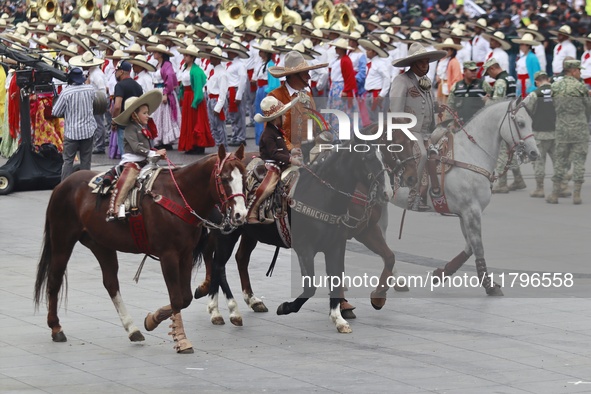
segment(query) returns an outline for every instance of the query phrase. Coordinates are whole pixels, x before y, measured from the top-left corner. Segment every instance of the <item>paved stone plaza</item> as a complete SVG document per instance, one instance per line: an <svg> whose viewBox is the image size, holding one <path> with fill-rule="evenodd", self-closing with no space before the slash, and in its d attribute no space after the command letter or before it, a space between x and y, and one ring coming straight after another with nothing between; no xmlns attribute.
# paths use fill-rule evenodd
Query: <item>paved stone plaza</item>
<svg viewBox="0 0 591 394"><path fill-rule="evenodd" d="M573 273L573 286L547 289L505 284L503 298L489 298L481 288L413 288L407 293L390 292L384 309L375 312L369 303L369 291L350 290L349 300L356 306L357 320L350 320L353 334L338 334L328 315L328 301L321 291L297 315L277 316L274 311L281 302L292 299L290 252L282 250L272 278L264 277L275 248L260 244L253 254L251 276L255 293L264 300L271 312L259 314L249 311L239 299L244 327L230 325L224 301L221 308L227 322L226 326L211 326L205 300L195 300L183 313L188 338L194 343L194 355L176 355L166 322L149 334L142 329L145 314L169 303L158 263L148 260L138 285L132 279L142 257L138 255L120 255L120 280L123 299L147 341L137 344L129 341L103 285L98 264L87 248L77 245L68 267L68 300L61 303L60 318L68 343L52 343L44 306L34 311L33 290L47 204L51 191L16 192L0 199L0 393L135 393L278 392L501 393L591 393L591 267L588 262L591 254L591 166L588 162L587 182L583 186L583 205L573 207L571 199L561 199L557 206L528 196L529 190L494 196L483 218L485 256L493 274ZM424 275L459 253L465 247L457 219L433 214L407 213L401 241L397 239L402 210L391 206L388 243L397 253L399 275ZM347 273L380 275L381 262L362 265L370 255L360 244L351 241L347 258ZM233 260L228 265L229 281L238 297L241 289ZM199 157L175 153L170 156L176 164L186 163ZM114 162L96 155L92 168L105 169ZM458 274L476 275L473 257ZM530 164L522 166L530 190L534 186ZM205 273L201 269L194 273L195 287ZM324 272L324 264L319 257L316 271ZM551 189L550 180L546 181L546 193Z"/></svg>

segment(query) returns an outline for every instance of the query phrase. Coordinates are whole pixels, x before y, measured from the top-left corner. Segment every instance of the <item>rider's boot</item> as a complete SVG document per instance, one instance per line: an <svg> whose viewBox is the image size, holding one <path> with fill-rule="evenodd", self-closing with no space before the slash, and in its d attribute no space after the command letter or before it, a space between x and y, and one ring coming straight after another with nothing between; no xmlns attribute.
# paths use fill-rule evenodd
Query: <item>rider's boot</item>
<svg viewBox="0 0 591 394"><path fill-rule="evenodd" d="M582 204L581 193L582 183L580 182L578 182L574 184L573 204L577 205Z"/></svg>
<svg viewBox="0 0 591 394"><path fill-rule="evenodd" d="M440 186L439 179L437 175L437 166L438 162L434 159L429 159L427 162L427 168L429 173L430 183L430 192L431 196L436 197L440 197L442 193Z"/></svg>
<svg viewBox="0 0 591 394"><path fill-rule="evenodd" d="M254 199L249 209L247 221L248 224L268 224L264 222L259 221L259 207L262 202L274 192L276 184L278 183L280 176L280 170L277 166L270 164L266 164L267 172L265 177L256 191Z"/></svg>
<svg viewBox="0 0 591 394"><path fill-rule="evenodd" d="M504 194L509 193L509 189L507 185L507 175L505 174L498 178L497 183L493 189L492 188L492 193L500 193Z"/></svg>
<svg viewBox="0 0 591 394"><path fill-rule="evenodd" d="M113 192L107 220L112 220L116 209L118 213L117 216L119 220L125 219L125 208L124 203L130 190L132 189L135 183L137 175L139 174L139 169L136 163L126 163Z"/></svg>
<svg viewBox="0 0 591 394"><path fill-rule="evenodd" d="M561 183L559 182L554 182L553 185L553 190L551 195L550 195L546 198L546 202L552 204L558 204L558 200L561 187Z"/></svg>
<svg viewBox="0 0 591 394"><path fill-rule="evenodd" d="M544 178L536 178L536 188L534 191L530 192L530 197L537 198L543 198L545 197L544 188Z"/></svg>
<svg viewBox="0 0 591 394"><path fill-rule="evenodd" d="M521 189L525 189L527 186L524 181L519 168L513 170L514 180L514 182L507 187L511 191L519 190Z"/></svg>

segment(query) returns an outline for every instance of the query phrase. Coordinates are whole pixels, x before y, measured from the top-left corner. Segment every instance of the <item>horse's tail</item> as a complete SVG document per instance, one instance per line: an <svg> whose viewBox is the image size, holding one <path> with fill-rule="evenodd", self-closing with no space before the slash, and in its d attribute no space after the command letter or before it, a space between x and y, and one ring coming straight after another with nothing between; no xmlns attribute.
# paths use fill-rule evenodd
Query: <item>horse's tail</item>
<svg viewBox="0 0 591 394"><path fill-rule="evenodd" d="M203 255L208 243L209 234L208 230L204 227L202 227L201 235L197 244L193 251L193 267L200 264L203 258Z"/></svg>
<svg viewBox="0 0 591 394"><path fill-rule="evenodd" d="M52 250L51 243L51 234L49 222L46 218L41 255L37 270L37 272L34 295L35 307L37 309L42 298L42 294L45 290L51 263Z"/></svg>

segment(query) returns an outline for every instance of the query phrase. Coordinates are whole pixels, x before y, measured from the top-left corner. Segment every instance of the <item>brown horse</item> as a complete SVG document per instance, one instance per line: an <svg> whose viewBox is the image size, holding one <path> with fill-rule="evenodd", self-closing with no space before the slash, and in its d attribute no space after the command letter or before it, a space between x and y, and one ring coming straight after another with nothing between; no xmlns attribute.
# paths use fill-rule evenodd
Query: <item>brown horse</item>
<svg viewBox="0 0 591 394"><path fill-rule="evenodd" d="M47 322L52 331L52 339L57 342L65 342L66 338L58 317L58 297L73 248L78 241L91 250L101 266L104 286L107 290L131 341L144 341L143 336L128 313L119 292L117 251L128 253L148 253L159 258L164 278L169 294L170 304L147 316L144 322L146 330L151 331L164 320L172 316L172 336L175 342L175 349L180 353L193 353L192 346L185 335L180 311L190 305L192 299L191 282L191 272L200 253L204 218L219 204L227 223L233 226L242 225L247 215L243 191L243 177L245 169L241 161L244 155L244 149L240 147L236 153L227 154L222 145L218 152L182 168L162 172L154 184L152 190L142 196L140 209L143 219L147 247L141 248L126 221L109 222L105 221L109 198L91 193L88 183L96 173L89 171L80 171L73 174L55 188L51 196L47 210L43 248L38 268L35 289L35 300L37 308L45 290L48 307Z"/></svg>
<svg viewBox="0 0 591 394"><path fill-rule="evenodd" d="M387 207L377 204L367 211L360 204L350 203L349 208L349 215L354 218L363 218L363 221L348 231L348 239L355 238L383 259L384 264L378 287L372 292L370 302L375 309L381 309L386 302L387 281L390 276L397 275L395 268L395 255L386 242L379 222L382 213ZM217 289L210 289L212 270L214 262L214 252L223 255L218 261L224 261L224 266L216 267L222 289L228 299L228 305L231 322L236 325L242 325L242 320L226 280L225 273L225 263L231 255L233 248L228 248L226 242L222 248L218 244L218 238L222 236L218 231L212 231L209 236L208 243L204 251L204 260L206 267L206 276L204 280L195 291L195 297L199 298L209 294L214 294L208 308L212 323L217 325L224 324L223 318L219 312L217 302ZM387 146L388 142L381 140L375 142L383 144L381 148L384 164L390 169L393 176L399 183L395 187L415 184L417 177L417 157L415 153L413 142L400 130L395 130L392 136L393 140L388 143L403 146L402 152L391 152ZM237 263L244 299L249 308L256 312L268 312L267 308L261 299L255 296L252 288L248 268L251 254L259 241L274 245L282 245L273 242L273 236L268 236L266 240L253 238L248 232L238 231L223 238L235 238L234 244L240 235L240 243L235 256ZM355 318L349 303L341 305L343 318ZM377 125L373 125L363 131L367 134L375 134ZM246 153L245 166L250 161L255 153ZM407 291L407 287L397 287L396 290Z"/></svg>

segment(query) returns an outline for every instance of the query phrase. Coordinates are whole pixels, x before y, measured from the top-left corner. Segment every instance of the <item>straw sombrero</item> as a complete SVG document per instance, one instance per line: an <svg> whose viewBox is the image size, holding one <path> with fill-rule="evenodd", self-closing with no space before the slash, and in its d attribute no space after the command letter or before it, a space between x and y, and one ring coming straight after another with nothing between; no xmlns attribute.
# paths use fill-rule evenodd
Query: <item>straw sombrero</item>
<svg viewBox="0 0 591 394"><path fill-rule="evenodd" d="M424 46L419 43L412 43L408 51L408 56L397 60L391 64L395 67L406 67L410 66L415 62L424 59L429 59L429 63L441 59L448 54L444 51L439 50L435 51L427 51Z"/></svg>
<svg viewBox="0 0 591 394"><path fill-rule="evenodd" d="M540 42L535 40L533 35L530 33L526 33L519 39L512 39L511 41L514 43L519 44L523 44L532 46L537 46L541 44Z"/></svg>
<svg viewBox="0 0 591 394"><path fill-rule="evenodd" d="M591 42L591 32L589 35L575 39L583 44L585 44L587 42Z"/></svg>
<svg viewBox="0 0 591 394"><path fill-rule="evenodd" d="M460 44L455 44L452 38L447 38L443 43L439 44L435 44L434 47L439 50L453 49L458 50L462 49L464 47Z"/></svg>
<svg viewBox="0 0 591 394"><path fill-rule="evenodd" d="M273 76L277 78L308 71L320 68L327 67L329 63L322 63L313 65L309 65L306 61L301 53L297 51L290 51L285 57L284 62L284 66L280 67L278 66L270 67L268 71Z"/></svg>
<svg viewBox="0 0 591 394"><path fill-rule="evenodd" d="M490 34L486 33L483 34L483 38L484 38L488 41L492 40L496 41L501 44L502 49L504 50L508 50L511 48L511 44L507 41L505 40L505 36L503 32L497 30L494 34Z"/></svg>
<svg viewBox="0 0 591 394"><path fill-rule="evenodd" d="M93 50L90 46L91 44L89 39L87 38L80 38L75 36L71 36L71 41L77 44L83 48L86 52L90 52L94 54Z"/></svg>
<svg viewBox="0 0 591 394"><path fill-rule="evenodd" d="M132 55L144 54L145 52L139 44L135 43L128 48L123 50L125 52Z"/></svg>
<svg viewBox="0 0 591 394"><path fill-rule="evenodd" d="M136 55L133 59L129 59L125 60L133 65L135 65L140 66L149 72L153 72L156 71L156 68L153 64L149 63L144 55Z"/></svg>
<svg viewBox="0 0 591 394"><path fill-rule="evenodd" d="M218 47L213 47L210 52L205 52L203 51L199 52L198 57L201 58L214 58L219 60L223 62L227 62L231 60L223 53L222 48Z"/></svg>
<svg viewBox="0 0 591 394"><path fill-rule="evenodd" d="M556 36L560 34L567 36L571 38L573 37L572 35L572 31L571 27L567 25L563 25L557 30L550 30L549 33Z"/></svg>
<svg viewBox="0 0 591 394"><path fill-rule="evenodd" d="M106 55L105 58L117 60L126 60L130 58L130 56L121 50L120 49L116 49L113 54L110 55Z"/></svg>
<svg viewBox="0 0 591 394"><path fill-rule="evenodd" d="M330 46L332 46L336 48L339 48L347 50L353 50L353 48L348 45L348 40L345 38L339 38L327 44Z"/></svg>
<svg viewBox="0 0 591 394"><path fill-rule="evenodd" d="M242 50L242 46L235 42L228 47L224 48L225 53L232 53L236 54L239 58L244 59L248 59L250 55L246 52Z"/></svg>
<svg viewBox="0 0 591 394"><path fill-rule="evenodd" d="M273 48L273 44L271 40L266 39L261 42L259 46L253 45L253 48L257 49L257 50L274 54L280 53L278 51Z"/></svg>
<svg viewBox="0 0 591 394"><path fill-rule="evenodd" d="M378 40L374 40L360 39L358 42L360 46L361 46L367 50L371 50L375 52L379 58L385 58L389 57L388 53L382 48L383 44Z"/></svg>
<svg viewBox="0 0 591 394"><path fill-rule="evenodd" d="M173 56L173 55L167 48L164 44L159 44L155 46L149 46L145 49L149 52L156 52L168 55L169 56Z"/></svg>
<svg viewBox="0 0 591 394"><path fill-rule="evenodd" d="M119 125L124 126L128 126L131 122L131 116L137 109L143 105L148 105L149 112L150 116L159 106L162 101L162 92L156 89L148 92L139 97L131 97L125 100L125 110L112 120Z"/></svg>
<svg viewBox="0 0 591 394"><path fill-rule="evenodd" d="M184 55L188 55L192 56L196 58L199 57L199 53L200 51L198 47L194 45L190 45L186 47L188 48L180 48L179 47L178 52Z"/></svg>
<svg viewBox="0 0 591 394"><path fill-rule="evenodd" d="M529 33L533 35L535 40L541 42L545 40L545 36L541 33L538 30L538 26L532 23L531 23L525 28L519 29L518 28L517 33L523 36L524 34Z"/></svg>
<svg viewBox="0 0 591 394"><path fill-rule="evenodd" d="M314 60L314 57L310 54L307 51L302 42L295 44L292 49L293 51L297 51L298 52L302 55L305 60Z"/></svg>
<svg viewBox="0 0 591 394"><path fill-rule="evenodd" d="M291 109L299 100L298 96L288 104L286 105L281 102L276 98L272 96L267 96L262 100L260 106L263 114L259 113L255 114L254 119L257 123L263 123L275 119Z"/></svg>
<svg viewBox="0 0 591 394"><path fill-rule="evenodd" d="M92 52L86 51L83 55L75 56L70 59L69 63L71 67L82 67L80 68L98 66L103 64L105 60L95 57Z"/></svg>
<svg viewBox="0 0 591 394"><path fill-rule="evenodd" d="M468 21L467 20L466 25L471 27L474 28L480 28L486 31L489 31L490 29L488 26L487 20L484 18L480 18L476 21Z"/></svg>

